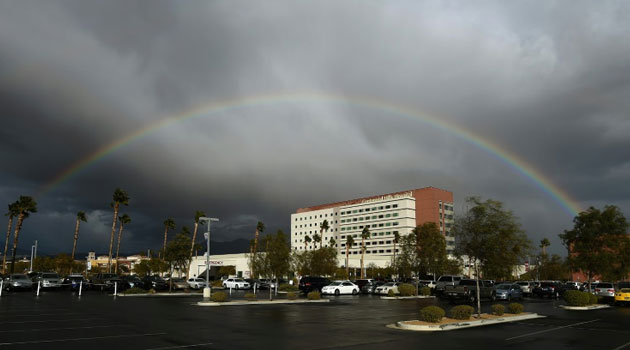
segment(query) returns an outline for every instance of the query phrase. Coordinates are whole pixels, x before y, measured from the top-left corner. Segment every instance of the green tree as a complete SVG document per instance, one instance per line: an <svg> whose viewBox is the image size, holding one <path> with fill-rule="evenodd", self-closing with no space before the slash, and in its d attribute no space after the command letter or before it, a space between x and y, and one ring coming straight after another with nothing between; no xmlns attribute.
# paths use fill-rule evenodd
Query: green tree
<svg viewBox="0 0 630 350"><path fill-rule="evenodd" d="M323 238L323 233L329 229L329 224L327 220L324 220L320 225L320 239L321 237L320 244L320 248L322 248Z"/></svg>
<svg viewBox="0 0 630 350"><path fill-rule="evenodd" d="M315 233L313 236L314 247L315 246L316 248L318 243L319 243L321 248L322 238L323 237L319 234Z"/></svg>
<svg viewBox="0 0 630 350"><path fill-rule="evenodd" d="M125 225L130 224L131 220L130 216L127 214L123 214L123 215L119 217L120 226L118 236L117 245L116 256L115 260L116 264L117 269L119 264L118 262L119 258L119 254L122 236L123 230Z"/></svg>
<svg viewBox="0 0 630 350"><path fill-rule="evenodd" d="M263 222L259 221L258 221L256 226L254 240L251 248L251 252L253 261L256 261L256 255L258 254L259 250L259 237L261 233L265 231L265 226ZM251 272L253 277L256 278L257 275L258 277L258 273L255 269L255 267L250 267ZM256 264L252 265L253 266Z"/></svg>
<svg viewBox="0 0 630 350"><path fill-rule="evenodd" d="M324 247L313 251L309 255L310 269L310 274L321 276L332 276L335 272L337 268L338 264L337 255L337 249L330 247Z"/></svg>
<svg viewBox="0 0 630 350"><path fill-rule="evenodd" d="M149 260L141 260L140 262L135 264L133 268L133 270L137 275L142 277L151 275L151 266L150 268ZM186 255L188 252L188 244L186 247Z"/></svg>
<svg viewBox="0 0 630 350"><path fill-rule="evenodd" d="M349 275L349 250L354 244L354 240L352 236L351 235L347 235L346 241L345 246L346 244L346 275Z"/></svg>
<svg viewBox="0 0 630 350"><path fill-rule="evenodd" d="M19 216L19 211L17 206L17 202L8 205L8 212L4 215L8 217L8 226L6 236L3 256L2 267L2 274L6 273L6 260L10 238L11 230L12 228L13 218Z"/></svg>
<svg viewBox="0 0 630 350"><path fill-rule="evenodd" d="M121 203L126 206L128 205L130 198L127 193L127 192L119 188L116 188L113 195L113 203L110 205L113 207L114 211L111 234L110 239L108 259L108 270L111 274L112 251L113 249L114 235L116 230L116 226L118 218L118 214Z"/></svg>
<svg viewBox="0 0 630 350"><path fill-rule="evenodd" d="M596 275L605 274L623 252L619 250L624 246L624 242L627 238L628 222L617 206L606 205L603 211L592 207L580 213L574 218L574 229L566 230L559 236L569 251L568 261L571 268L583 271L587 275L590 292L592 279Z"/></svg>
<svg viewBox="0 0 630 350"><path fill-rule="evenodd" d="M235 266L231 265L227 265L229 266L221 266L219 269L218 274L221 276L231 276L236 274L236 270Z"/></svg>
<svg viewBox="0 0 630 350"><path fill-rule="evenodd" d="M264 255L260 261L258 269L264 276L275 279L277 285L278 278L284 276L289 272L291 264L291 250L286 237L282 230L278 230L275 235L269 235L263 238L263 245L266 247ZM272 300L272 289L270 288L269 300Z"/></svg>
<svg viewBox="0 0 630 350"><path fill-rule="evenodd" d="M166 256L166 248L168 235L168 231L176 228L175 223L175 222L172 218L168 218L163 222L164 226L164 238L163 245L162 256Z"/></svg>
<svg viewBox="0 0 630 350"><path fill-rule="evenodd" d="M365 240L370 238L370 233L369 229L366 225L363 229L361 235L361 278L365 278L364 263L365 245Z"/></svg>
<svg viewBox="0 0 630 350"><path fill-rule="evenodd" d="M191 260L192 258L194 249L196 242L196 238L199 224L199 220L201 217L205 217L207 215L202 211L196 211L195 214L194 219L194 223L193 234L190 247L190 252L189 256Z"/></svg>
<svg viewBox="0 0 630 350"><path fill-rule="evenodd" d="M394 235L393 244L394 242L393 257L392 266L396 267L397 266L396 259L397 249L397 245L400 241L400 237L401 237L398 231L394 231ZM397 273L396 274L397 276Z"/></svg>
<svg viewBox="0 0 630 350"><path fill-rule="evenodd" d="M294 250L291 256L291 269L301 276L312 275L311 268L311 260L312 262L311 255L312 255L310 251L299 252Z"/></svg>
<svg viewBox="0 0 630 350"><path fill-rule="evenodd" d="M411 278L414 272L418 271L419 269L417 242L416 235L412 231L412 233L401 237L400 242L400 247L401 251L396 260L396 264L394 267L399 277L406 278Z"/></svg>
<svg viewBox="0 0 630 350"><path fill-rule="evenodd" d="M546 255L546 247L550 246L550 242L547 238L543 238L540 242L540 246L542 253L542 255Z"/></svg>
<svg viewBox="0 0 630 350"><path fill-rule="evenodd" d="M418 264L418 276L432 274L437 276L443 274L448 260L446 249L446 241L443 234L439 230L438 226L432 222L428 222L414 228L413 233L416 238L416 245Z"/></svg>
<svg viewBox="0 0 630 350"><path fill-rule="evenodd" d="M305 246L305 250L307 250L308 244L313 241L312 240L307 234L304 239Z"/></svg>
<svg viewBox="0 0 630 350"><path fill-rule="evenodd" d="M14 238L12 254L11 270L9 271L12 273L14 272L16 256L17 249L19 238L19 234L21 230L24 220L29 217L30 213L34 213L37 212L37 203L32 197L28 196L20 196L19 200L13 204L16 206L14 208L18 218L15 229L14 234Z"/></svg>
<svg viewBox="0 0 630 350"><path fill-rule="evenodd" d="M329 247L335 247L336 243L336 241L332 236L329 241Z"/></svg>
<svg viewBox="0 0 630 350"><path fill-rule="evenodd" d="M164 251L163 260L167 265L168 270L172 273L175 269L181 273L186 272L191 260L189 253L189 248L191 244L191 237L185 232L180 232L168 243ZM153 267L150 263L148 267ZM170 288L172 291L172 282Z"/></svg>
<svg viewBox="0 0 630 350"><path fill-rule="evenodd" d="M510 279L514 267L525 258L532 245L512 212L504 209L502 202L491 200L482 201L477 197L467 198L467 203L471 206L466 213L455 221L454 232L457 241L456 248L457 255L467 257L473 262L477 284L477 312L480 316L481 308L479 290L480 271L483 267L485 279L495 275L497 279Z"/></svg>

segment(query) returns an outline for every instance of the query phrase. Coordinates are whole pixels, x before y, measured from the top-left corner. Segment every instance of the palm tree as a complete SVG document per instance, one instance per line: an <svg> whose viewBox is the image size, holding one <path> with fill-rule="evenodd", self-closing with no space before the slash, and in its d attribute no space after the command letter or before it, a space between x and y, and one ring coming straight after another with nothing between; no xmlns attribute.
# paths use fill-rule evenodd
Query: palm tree
<svg viewBox="0 0 630 350"><path fill-rule="evenodd" d="M20 196L20 199L14 203L17 214L18 221L17 222L14 233L14 238L12 254L12 262L10 272L14 273L16 253L19 237L19 235L24 219L28 217L30 213L34 213L37 212L37 204L33 198L29 196Z"/></svg>
<svg viewBox="0 0 630 350"><path fill-rule="evenodd" d="M316 247L318 242L319 244L320 242L320 247L321 249L322 236L316 233L313 236L313 240L315 244Z"/></svg>
<svg viewBox="0 0 630 350"><path fill-rule="evenodd" d="M336 243L336 241L332 236L331 239L329 241L329 245L330 247L334 247Z"/></svg>
<svg viewBox="0 0 630 350"><path fill-rule="evenodd" d="M349 274L349 248L354 245L354 240L352 236L350 235L348 235L346 241L346 273Z"/></svg>
<svg viewBox="0 0 630 350"><path fill-rule="evenodd" d="M540 247L542 250L542 255L546 255L546 247L549 246L550 246L550 241L546 238L545 238L540 241Z"/></svg>
<svg viewBox="0 0 630 350"><path fill-rule="evenodd" d="M400 235L398 231L394 231L394 237L393 241L394 245L393 258L393 263L395 270L396 268L396 246L400 239Z"/></svg>
<svg viewBox="0 0 630 350"><path fill-rule="evenodd" d="M194 247L196 243L196 237L198 229L199 223L199 219L206 216L204 212L202 211L196 211L195 216L195 220L194 224L193 235L191 243L190 255L189 255L192 260L193 253Z"/></svg>
<svg viewBox="0 0 630 350"><path fill-rule="evenodd" d="M320 248L322 248L323 234L323 232L328 230L329 228L329 224L327 220L324 220L320 225L320 234L321 238L320 243Z"/></svg>
<svg viewBox="0 0 630 350"><path fill-rule="evenodd" d="M119 248L121 243L122 233L125 225L131 222L131 217L127 214L123 214L123 215L119 217L120 225L118 237L117 247L116 254L116 269L118 269Z"/></svg>
<svg viewBox="0 0 630 350"><path fill-rule="evenodd" d="M87 222L86 213L82 211L78 211L80 212L77 212L75 228L73 244L72 252L71 256L71 260L74 261L79 232L80 225L80 221ZM71 265L70 272L71 274L72 272L72 267Z"/></svg>
<svg viewBox="0 0 630 350"><path fill-rule="evenodd" d="M250 248L251 251L253 256L254 261L256 261L256 256L258 248L259 237L261 233L265 230L265 226L263 222L259 221L258 220L255 231L255 236L253 241L253 245ZM252 276L257 276L253 273L255 272L252 268Z"/></svg>
<svg viewBox="0 0 630 350"><path fill-rule="evenodd" d="M307 250L308 242L309 244L312 240L307 234L304 239L305 246L305 250Z"/></svg>
<svg viewBox="0 0 630 350"><path fill-rule="evenodd" d="M164 235L164 239L162 256L164 257L165 253L166 245L167 241L168 231L170 229L174 229L175 227L175 223L173 219L171 218L167 218L163 223L165 228Z"/></svg>
<svg viewBox="0 0 630 350"><path fill-rule="evenodd" d="M367 226L365 226L361 234L362 241L361 246L362 244L361 251L361 255L362 253L361 260L361 278L364 278L364 264L365 244L365 240L370 238L370 232Z"/></svg>
<svg viewBox="0 0 630 350"><path fill-rule="evenodd" d="M8 226L7 231L3 256L2 269L2 273L5 274L6 264L6 259L10 237L11 230L12 228L13 218L19 215L19 212L17 208L17 202L8 205L8 212L4 215L8 217Z"/></svg>
<svg viewBox="0 0 630 350"><path fill-rule="evenodd" d="M113 201L112 206L114 211L111 234L110 237L110 241L108 259L108 272L112 273L111 272L112 249L113 249L114 236L116 228L116 224L118 219L118 215L120 204L127 205L130 199L126 191L119 188L116 188L113 195Z"/></svg>

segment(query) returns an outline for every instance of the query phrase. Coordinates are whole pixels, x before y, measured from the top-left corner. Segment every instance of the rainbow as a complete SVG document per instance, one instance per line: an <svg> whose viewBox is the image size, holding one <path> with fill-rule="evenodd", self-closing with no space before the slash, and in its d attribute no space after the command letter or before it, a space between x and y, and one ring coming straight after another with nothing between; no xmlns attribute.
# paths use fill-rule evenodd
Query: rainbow
<svg viewBox="0 0 630 350"><path fill-rule="evenodd" d="M205 117L235 109L283 103L306 103L313 102L340 103L367 108L419 121L441 131L455 136L494 156L531 182L561 206L569 215L576 216L581 210L580 205L563 190L542 173L516 155L456 124L432 115L421 113L405 106L393 104L387 101L363 97L317 93L281 93L226 100L205 105L168 117L137 130L101 147L94 152L74 163L41 188L38 196L43 196L82 171L107 156L154 132L185 120Z"/></svg>

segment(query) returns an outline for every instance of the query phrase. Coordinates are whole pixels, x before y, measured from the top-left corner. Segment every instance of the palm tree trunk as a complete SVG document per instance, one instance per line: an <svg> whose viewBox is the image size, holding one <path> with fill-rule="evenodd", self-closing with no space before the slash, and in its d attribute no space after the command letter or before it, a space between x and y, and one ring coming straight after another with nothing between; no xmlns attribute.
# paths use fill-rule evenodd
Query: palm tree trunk
<svg viewBox="0 0 630 350"><path fill-rule="evenodd" d="M364 276L364 255L365 251L364 238L362 238L362 247L361 264L361 277L363 280Z"/></svg>
<svg viewBox="0 0 630 350"><path fill-rule="evenodd" d="M393 261L394 271L396 271L396 279L397 277L397 272L396 255L396 242L394 242Z"/></svg>
<svg viewBox="0 0 630 350"><path fill-rule="evenodd" d="M79 231L80 225L80 220L78 217L76 221L75 230L71 258L72 263L70 269L70 274L72 274L74 260L78 238Z"/></svg>
<svg viewBox="0 0 630 350"><path fill-rule="evenodd" d="M9 216L8 227L5 242L2 265L2 273L4 274L6 271L6 256L8 251L8 247L9 243L11 230L12 226L13 216Z"/></svg>
<svg viewBox="0 0 630 350"><path fill-rule="evenodd" d="M346 271L349 279L349 248L347 243L346 245Z"/></svg>
<svg viewBox="0 0 630 350"><path fill-rule="evenodd" d="M116 228L117 219L118 217L119 204L117 201L114 206L114 214L113 218L112 229L110 237L110 241L108 257L108 272L111 273L112 250L113 248L114 236Z"/></svg>
<svg viewBox="0 0 630 350"><path fill-rule="evenodd" d="M198 222L195 222L194 225L193 235L191 243L190 256L191 259L193 255L194 246L195 246L197 232L198 230Z"/></svg>
<svg viewBox="0 0 630 350"><path fill-rule="evenodd" d="M16 254L18 242L19 235L24 218L24 213L20 213L18 217L18 220L15 229L14 234L14 238L12 254L12 263L10 271L12 273L14 273Z"/></svg>
<svg viewBox="0 0 630 350"><path fill-rule="evenodd" d="M258 226L256 230L255 229L255 233L254 244L252 249L253 260L256 261L257 248L258 244L259 237L259 233ZM252 275L255 279L256 273L255 275L255 270L256 269L252 268Z"/></svg>
<svg viewBox="0 0 630 350"><path fill-rule="evenodd" d="M323 235L323 229L321 229L320 232L320 250L322 247L324 238Z"/></svg>
<svg viewBox="0 0 630 350"><path fill-rule="evenodd" d="M118 268L119 251L119 247L120 248L122 234L124 226L122 222L121 222L119 231L118 238L116 254L116 261L115 259L116 267L116 272Z"/></svg>
<svg viewBox="0 0 630 350"><path fill-rule="evenodd" d="M165 252L167 241L168 228L169 227L165 226L164 238L163 247L163 251L162 255L164 259L165 253Z"/></svg>

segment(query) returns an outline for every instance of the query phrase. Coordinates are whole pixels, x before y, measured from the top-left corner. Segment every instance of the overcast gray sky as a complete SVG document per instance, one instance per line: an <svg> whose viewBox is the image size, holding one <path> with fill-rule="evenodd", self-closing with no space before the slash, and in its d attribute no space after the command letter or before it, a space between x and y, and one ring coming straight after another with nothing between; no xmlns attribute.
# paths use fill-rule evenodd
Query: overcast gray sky
<svg viewBox="0 0 630 350"><path fill-rule="evenodd" d="M79 251L107 250L112 214L109 205L114 188L123 187L132 198L129 206L122 209L133 218L126 231L122 250L133 252L161 246L164 218L173 217L178 225L192 226L194 211L201 210L222 220L212 232L217 241L252 237L258 219L265 222L270 231L289 230L289 216L298 207L428 186L454 191L456 213L462 212L465 197L473 195L500 200L517 215L532 240L551 239L551 252L565 253L557 235L572 226L572 217L547 193L502 160L457 135L421 121L363 105L322 99L278 100L232 108L177 123L148 134L98 160L43 195L37 193L56 176L104 146L159 121L202 106L259 96L316 93L332 96L359 96L368 101L384 101L465 129L515 155L576 200L581 207L615 204L630 216L630 1L239 1L4 1L0 1L0 204L7 205L21 195L36 195L40 210L25 222L20 245L28 249L33 239L39 239L42 250L52 253L71 250L75 213L81 209L89 214L78 244Z"/></svg>

